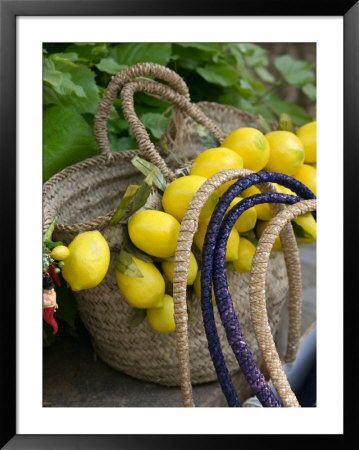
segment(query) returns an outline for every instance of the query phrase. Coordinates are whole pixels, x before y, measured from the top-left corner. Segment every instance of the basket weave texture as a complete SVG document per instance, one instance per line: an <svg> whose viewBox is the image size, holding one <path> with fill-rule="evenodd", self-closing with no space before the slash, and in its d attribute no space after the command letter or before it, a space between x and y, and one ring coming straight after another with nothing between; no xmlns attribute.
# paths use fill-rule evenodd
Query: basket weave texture
<svg viewBox="0 0 359 450"><path fill-rule="evenodd" d="M104 153L64 169L46 182L43 188L44 230L56 214L59 218L53 237L67 244L80 232L98 228L109 243L111 254L110 266L105 278L97 287L74 293L80 317L91 335L95 352L104 361L113 368L136 378L170 386L180 386L175 333L163 335L152 330L146 320L130 330L129 323L134 311L123 297L117 285L115 275L115 263L122 244L121 226L106 227L129 184L140 184L144 176L129 162L134 155L139 154L144 157L140 150L118 152L111 152L111 159ZM165 136L156 147L170 168L175 169L173 157L164 150L164 143L189 161L208 147L199 136L197 124L192 119L175 108ZM202 320L200 301L194 294L192 306L193 319L188 325L191 383L196 384L217 380L209 350ZM269 262L266 284L267 312L271 330L274 335L280 321L282 307L287 299L288 283L285 262L282 253L277 252ZM249 274L229 272L228 279L236 313L244 336L258 365L262 360L251 321L249 299ZM232 107L206 102L195 104L226 135L235 129L245 126L260 128L257 118ZM225 359L231 374L239 370L236 359L228 343L217 311L215 311L216 324ZM146 209L161 209L161 197L154 192L145 206Z"/></svg>

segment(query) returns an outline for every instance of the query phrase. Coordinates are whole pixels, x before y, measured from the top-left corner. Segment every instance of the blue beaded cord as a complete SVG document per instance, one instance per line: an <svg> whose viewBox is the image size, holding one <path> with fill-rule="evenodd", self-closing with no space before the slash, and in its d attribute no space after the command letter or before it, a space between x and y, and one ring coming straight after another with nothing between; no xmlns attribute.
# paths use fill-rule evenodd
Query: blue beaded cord
<svg viewBox="0 0 359 450"><path fill-rule="evenodd" d="M289 176L275 172L257 172L241 179L231 186L221 198L213 213L208 226L202 252L202 259L203 263L201 281L202 313L208 344L208 346L221 388L227 400L228 406L239 407L240 403L224 360L214 319L211 290L213 273L214 253L216 246L217 237L222 219L232 200L239 195L242 191L255 184L266 182L275 182L289 188L301 197L289 196L297 202L303 199L315 198L314 194L302 183ZM254 392L258 393L263 406L279 407L280 405L267 384L263 384L260 372L252 357L244 360L242 370L244 374L249 374L249 382ZM268 194L257 194L266 196L260 199L262 203L268 203ZM242 348L248 347L244 338L240 339ZM274 194L279 196L274 200L283 199L284 194ZM219 310L224 308L222 300ZM243 200L237 205L242 204Z"/></svg>

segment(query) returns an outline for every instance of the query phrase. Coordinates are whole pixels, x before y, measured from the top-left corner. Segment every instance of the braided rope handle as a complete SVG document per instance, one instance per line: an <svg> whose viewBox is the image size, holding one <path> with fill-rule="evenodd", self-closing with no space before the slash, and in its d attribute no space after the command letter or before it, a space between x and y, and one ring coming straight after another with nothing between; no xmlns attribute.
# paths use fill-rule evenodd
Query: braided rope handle
<svg viewBox="0 0 359 450"><path fill-rule="evenodd" d="M143 92L174 104L181 110L212 131L219 140L223 142L224 136L215 123L210 119L197 107L191 103L187 85L177 73L161 65L152 63L139 63L125 69L112 78L106 89L100 102L94 119L95 135L101 153L106 155L109 160L113 158L107 133L107 121L114 101L117 95L121 94L123 113L133 132L139 146L141 155L159 167L166 179L171 181L176 177L159 154L143 125L136 114L134 108L133 96L135 92ZM155 77L169 83L174 89L161 83L155 82L149 79L139 79L147 76Z"/></svg>
<svg viewBox="0 0 359 450"><path fill-rule="evenodd" d="M139 119L134 108L134 94L137 92L143 92L155 97L169 102L173 104L192 118L197 122L203 125L207 128L216 136L218 140L223 141L224 137L222 133L214 122L205 115L198 107L193 104L184 96L176 92L167 86L160 83L148 80L144 81L136 81L131 82L124 86L121 92L122 106L125 118L129 124L139 145L142 155L148 159L154 164L159 167L165 178L171 181L177 176L169 169L164 161L151 141L146 129Z"/></svg>
<svg viewBox="0 0 359 450"><path fill-rule="evenodd" d="M266 306L266 293L265 289L266 277L270 254L275 240L279 235L282 229L290 223L290 221L300 215L316 210L316 199L312 199L299 202L289 206L281 211L270 221L258 242L252 264L250 275L249 293L250 297L250 309L251 317L258 344L266 364L272 381L281 399L287 404L291 404L297 401L291 390L275 345L269 324Z"/></svg>
<svg viewBox="0 0 359 450"><path fill-rule="evenodd" d="M180 232L178 237L174 265L173 299L174 298L176 331L177 351L180 367L181 386L183 403L184 407L194 407L194 404L190 374L188 333L187 322L186 289L190 255L194 234L198 231L199 216L202 209L209 198L222 184L255 173L247 169L227 169L219 172L207 180L199 189L189 204L181 224ZM296 241L292 227L290 226L285 234L281 235L283 250L284 254L298 251ZM270 183L264 183L260 181L259 188L264 191L277 193L276 188ZM301 294L299 298L294 290L294 294L290 297L290 302L295 303L301 302ZM232 396L233 392L229 391L225 394L235 406L237 400ZM276 213L286 207L283 205L273 205ZM297 260L293 262L294 266L300 271L299 254ZM288 272L290 291L292 281ZM228 372L224 374L229 380L232 385ZM298 307L294 309L298 312ZM288 260L286 257L286 264Z"/></svg>
<svg viewBox="0 0 359 450"><path fill-rule="evenodd" d="M135 78L142 77L155 77L169 83L177 91L189 100L190 97L187 85L182 78L175 72L161 65L153 63L138 63L127 68L114 75L105 90L95 115L94 126L96 139L101 153L108 154L111 152L107 131L107 122L111 108L118 94L126 84Z"/></svg>

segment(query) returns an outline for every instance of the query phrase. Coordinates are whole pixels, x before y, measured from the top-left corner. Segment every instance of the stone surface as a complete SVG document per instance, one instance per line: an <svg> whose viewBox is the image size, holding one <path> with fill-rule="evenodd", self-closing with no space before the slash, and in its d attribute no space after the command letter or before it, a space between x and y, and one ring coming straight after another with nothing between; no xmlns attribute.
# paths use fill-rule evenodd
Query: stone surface
<svg viewBox="0 0 359 450"><path fill-rule="evenodd" d="M134 379L113 369L99 359L95 359L90 340L87 334L76 340L69 337L56 343L44 350L43 359L43 406L50 407L182 407L181 389L174 387L166 387ZM316 319L316 245L305 245L299 250L302 263L303 297L302 331L304 332ZM220 385L216 382L193 386L193 393L196 406L201 407L227 407ZM284 308L280 327L282 331L276 337L279 353L285 347L287 316ZM234 385L238 384L242 374L240 373L233 377ZM240 397L246 397L250 395L250 391L241 393Z"/></svg>

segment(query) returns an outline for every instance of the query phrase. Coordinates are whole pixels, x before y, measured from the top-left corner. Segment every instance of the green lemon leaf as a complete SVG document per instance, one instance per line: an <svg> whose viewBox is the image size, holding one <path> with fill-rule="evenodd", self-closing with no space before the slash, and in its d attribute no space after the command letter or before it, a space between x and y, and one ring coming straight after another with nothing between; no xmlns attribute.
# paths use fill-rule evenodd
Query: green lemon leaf
<svg viewBox="0 0 359 450"><path fill-rule="evenodd" d="M206 52L215 53L220 52L222 49L222 44L216 43L176 43L176 45L187 48L195 48Z"/></svg>
<svg viewBox="0 0 359 450"><path fill-rule="evenodd" d="M149 61L157 64L165 65L169 62L171 55L171 43L120 43L111 48L110 57L120 64L129 66L137 63Z"/></svg>
<svg viewBox="0 0 359 450"><path fill-rule="evenodd" d="M216 64L208 64L203 67L197 67L196 72L204 78L207 82L219 85L225 87L232 86L237 82L238 74L235 68L229 64L223 63Z"/></svg>
<svg viewBox="0 0 359 450"><path fill-rule="evenodd" d="M119 64L112 58L102 58L98 64L96 64L96 66L100 71L108 73L112 75L114 75L121 71L125 68L127 67L127 65Z"/></svg>
<svg viewBox="0 0 359 450"><path fill-rule="evenodd" d="M43 241L45 244L45 241L51 239L52 235L53 232L58 221L58 216L55 216L45 233L43 237Z"/></svg>
<svg viewBox="0 0 359 450"><path fill-rule="evenodd" d="M312 84L311 83L304 85L302 88L302 92L310 99L314 101L316 100L316 87Z"/></svg>
<svg viewBox="0 0 359 450"><path fill-rule="evenodd" d="M259 66L255 68L255 71L264 82L270 83L274 83L275 79L273 75L264 67L263 66Z"/></svg>
<svg viewBox="0 0 359 450"><path fill-rule="evenodd" d="M129 125L122 115L119 114L116 108L112 105L109 116L107 122L107 128L109 133L121 133L124 131L129 129Z"/></svg>
<svg viewBox="0 0 359 450"><path fill-rule="evenodd" d="M282 55L274 59L274 64L277 69L282 75L285 80L291 85L296 86L303 86L314 81L315 77L314 72L312 69L313 65L305 61L295 60L289 55Z"/></svg>
<svg viewBox="0 0 359 450"><path fill-rule="evenodd" d="M145 205L150 194L152 185L153 184L154 172L150 172L141 184L134 197L133 201L132 206L129 213L128 212L128 217L132 215L143 206Z"/></svg>
<svg viewBox="0 0 359 450"><path fill-rule="evenodd" d="M84 118L78 113L69 108L61 106L52 106L45 109L43 116L43 174L44 182L56 173L66 167L93 156L98 153L97 145L90 126L86 122Z"/></svg>
<svg viewBox="0 0 359 450"><path fill-rule="evenodd" d="M219 146L220 144L218 140L213 134L213 133L209 131L206 127L200 124L194 124L194 128L195 128L199 136L202 143L204 144L205 148L214 148Z"/></svg>
<svg viewBox="0 0 359 450"><path fill-rule="evenodd" d="M279 119L278 130L282 130L287 131L294 133L295 133L295 128L291 119L289 115L285 113L281 113Z"/></svg>
<svg viewBox="0 0 359 450"><path fill-rule="evenodd" d="M76 67L75 61L79 60L78 59L78 54L75 52L68 52L64 53L56 53L52 54L49 58L53 60L55 62L60 62L62 63L67 64L73 67Z"/></svg>
<svg viewBox="0 0 359 450"><path fill-rule="evenodd" d="M183 160L170 149L168 145L168 139L166 135L163 135L161 139L161 147L169 153L174 159L178 164L179 166L183 166L185 164Z"/></svg>
<svg viewBox="0 0 359 450"><path fill-rule="evenodd" d="M224 103L230 104L240 109L248 112L254 115L258 116L259 114L263 116L266 120L269 120L274 122L276 121L276 117L274 113L268 109L267 103L259 104L254 104L247 100L239 97L239 96L231 98L227 96L223 96L225 97L220 97L221 101Z"/></svg>
<svg viewBox="0 0 359 450"><path fill-rule="evenodd" d="M167 185L164 177L162 173L158 167L151 163L143 159L136 155L136 156L131 159L131 163L142 173L146 176L153 172L153 184L161 190L165 191Z"/></svg>
<svg viewBox="0 0 359 450"><path fill-rule="evenodd" d="M139 278L143 278L143 274L141 272L138 268L130 253L129 253L123 249L120 252L115 265L116 268L119 272L131 277Z"/></svg>
<svg viewBox="0 0 359 450"><path fill-rule="evenodd" d="M170 118L164 116L163 114L157 113L145 113L140 116L140 119L145 128L149 130L156 139L159 139L164 133L167 127Z"/></svg>
<svg viewBox="0 0 359 450"><path fill-rule="evenodd" d="M252 97L254 92L252 87L248 80L244 79L241 79L238 84L237 82L234 86L238 91L241 96L245 98L249 98Z"/></svg>
<svg viewBox="0 0 359 450"><path fill-rule="evenodd" d="M173 44L173 50L172 59L175 59L178 67L186 69L194 72L199 65L204 65L212 62L212 58L215 53L210 52L200 49L192 47L185 47L181 45Z"/></svg>
<svg viewBox="0 0 359 450"><path fill-rule="evenodd" d="M74 83L82 88L85 94L84 98L80 98L68 96L61 99L61 104L65 106L70 106L81 113L90 113L94 114L97 110L99 98L99 91L95 79L95 73L89 68L83 65L78 65L75 67L69 67L63 64L56 64L56 66L59 70L64 71L71 75L71 79Z"/></svg>
<svg viewBox="0 0 359 450"><path fill-rule="evenodd" d="M44 242L48 249L50 249L50 250L58 246L64 245L63 242L59 241L57 241L55 242L49 239L45 239Z"/></svg>
<svg viewBox="0 0 359 450"><path fill-rule="evenodd" d="M295 104L284 101L281 98L274 94L267 94L264 101L274 113L280 116L280 114L285 113L289 115L295 125L299 126L303 125L311 120L311 117L305 112L303 108Z"/></svg>
<svg viewBox="0 0 359 450"><path fill-rule="evenodd" d="M109 223L110 226L113 226L117 224L125 215L127 211L127 207L139 188L139 186L137 185L129 185L126 190L121 200L120 204L116 210Z"/></svg>
<svg viewBox="0 0 359 450"><path fill-rule="evenodd" d="M79 61L87 64L92 65L98 62L102 58L106 56L110 52L109 45L111 44L105 43L74 43L70 45L64 50L67 52L76 52L79 57Z"/></svg>
<svg viewBox="0 0 359 450"><path fill-rule="evenodd" d="M136 141L133 137L127 136L123 136L119 138L115 134L111 133L109 133L109 138L111 150L118 151L136 149L138 148L138 145Z"/></svg>
<svg viewBox="0 0 359 450"><path fill-rule="evenodd" d="M263 48L258 45L250 43L242 43L238 45L240 50L244 56L246 62L250 67L267 66L268 64L267 50Z"/></svg>
<svg viewBox="0 0 359 450"><path fill-rule="evenodd" d="M95 113L97 109L99 97L99 90L95 80L95 74L90 68L78 63L74 63L77 57L77 53L56 53L48 57L44 57L44 62L43 79L44 83L43 98L44 104L55 104L70 107L81 113Z"/></svg>
<svg viewBox="0 0 359 450"><path fill-rule="evenodd" d="M44 57L43 75L44 89L44 104L49 104L53 103L57 104L61 104L61 97L72 96L81 98L85 98L86 96L85 92L82 86L78 85L73 81L70 73L57 70L54 61Z"/></svg>
<svg viewBox="0 0 359 450"><path fill-rule="evenodd" d="M263 133L265 134L270 132L273 131L272 129L264 117L260 114L258 116L258 120L262 129Z"/></svg>
<svg viewBox="0 0 359 450"><path fill-rule="evenodd" d="M236 64L238 69L242 72L245 68L245 61L242 53L237 46L237 44L228 44L227 49L228 47L228 49L235 59Z"/></svg>
<svg viewBox="0 0 359 450"><path fill-rule="evenodd" d="M134 308L134 312L130 320L129 327L130 328L134 328L141 324L145 318L146 316L146 309L142 308Z"/></svg>

